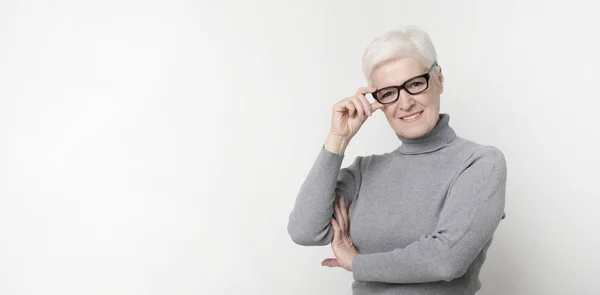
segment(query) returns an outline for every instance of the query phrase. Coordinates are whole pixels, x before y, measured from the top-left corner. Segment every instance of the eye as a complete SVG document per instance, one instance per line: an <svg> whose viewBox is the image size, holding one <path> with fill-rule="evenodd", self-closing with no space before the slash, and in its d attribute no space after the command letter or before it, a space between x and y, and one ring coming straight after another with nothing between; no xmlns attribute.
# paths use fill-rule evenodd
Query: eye
<svg viewBox="0 0 600 295"><path fill-rule="evenodd" d="M421 86L422 84L423 86L423 82L417 81L413 82L408 86L414 88Z"/></svg>
<svg viewBox="0 0 600 295"><path fill-rule="evenodd" d="M382 98L386 98L392 95L392 93L388 91L389 92L385 92L382 96Z"/></svg>

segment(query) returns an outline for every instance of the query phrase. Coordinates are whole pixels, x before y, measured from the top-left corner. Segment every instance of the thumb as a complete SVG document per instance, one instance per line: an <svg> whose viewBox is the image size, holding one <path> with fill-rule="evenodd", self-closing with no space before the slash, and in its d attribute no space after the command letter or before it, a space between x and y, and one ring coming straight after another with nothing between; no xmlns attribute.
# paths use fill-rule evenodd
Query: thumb
<svg viewBox="0 0 600 295"><path fill-rule="evenodd" d="M373 111L375 111L383 108L385 105L382 104L377 101L373 101L375 102L371 103L371 107Z"/></svg>
<svg viewBox="0 0 600 295"><path fill-rule="evenodd" d="M335 267L341 267L341 265L337 259L333 258L329 258L324 260L323 260L321 264L322 266Z"/></svg>

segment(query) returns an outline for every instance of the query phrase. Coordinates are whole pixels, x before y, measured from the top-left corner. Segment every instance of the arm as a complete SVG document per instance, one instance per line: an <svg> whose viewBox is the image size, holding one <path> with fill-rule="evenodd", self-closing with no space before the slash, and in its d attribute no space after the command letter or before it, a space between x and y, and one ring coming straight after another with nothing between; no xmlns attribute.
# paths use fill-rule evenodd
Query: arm
<svg viewBox="0 0 600 295"><path fill-rule="evenodd" d="M358 157L353 164L346 168L340 169L344 155L334 153L322 148L313 166L301 187L296 199L295 205L289 217L288 231L293 241L300 245L326 245L332 240L333 232L331 228L331 221L333 213L333 204L336 199L335 196L344 196L348 204L354 199L360 185L360 157Z"/></svg>
<svg viewBox="0 0 600 295"><path fill-rule="evenodd" d="M431 234L422 236L416 241L403 248L396 249L390 252L369 254L357 254L352 264L354 278L358 281L371 281L393 283L417 283L446 280L450 281L463 275L476 257L491 238L502 217L505 203L506 163L503 154L495 148L484 148L475 153L460 175L453 181L435 230Z"/></svg>
<svg viewBox="0 0 600 295"><path fill-rule="evenodd" d="M350 167L340 170L345 149L350 141L374 110L382 109L384 105L377 102L369 103L364 94L374 92L376 87L360 87L354 95L343 99L335 104L332 111L332 124L329 134L317 159L300 189L294 208L289 217L288 231L294 242L301 245L327 245L332 239L333 234L330 223L333 216L333 204L336 196L344 196L347 202L351 202L358 191L360 182L360 157Z"/></svg>

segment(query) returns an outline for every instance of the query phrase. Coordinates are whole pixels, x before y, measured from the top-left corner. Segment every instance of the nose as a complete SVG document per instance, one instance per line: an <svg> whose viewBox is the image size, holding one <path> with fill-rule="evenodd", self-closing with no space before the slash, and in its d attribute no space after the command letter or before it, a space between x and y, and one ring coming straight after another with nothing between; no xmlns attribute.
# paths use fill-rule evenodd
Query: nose
<svg viewBox="0 0 600 295"><path fill-rule="evenodd" d="M402 89L399 94L398 102L398 106L401 110L406 111L410 109L415 103L415 100L414 100L412 95L407 92L406 90Z"/></svg>

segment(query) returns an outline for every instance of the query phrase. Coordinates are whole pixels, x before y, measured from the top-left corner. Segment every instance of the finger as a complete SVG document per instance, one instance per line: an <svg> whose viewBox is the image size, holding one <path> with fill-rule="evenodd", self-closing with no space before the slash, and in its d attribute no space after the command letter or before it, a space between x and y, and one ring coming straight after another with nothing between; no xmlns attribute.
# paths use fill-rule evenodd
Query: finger
<svg viewBox="0 0 600 295"><path fill-rule="evenodd" d="M347 224L348 224L347 214L345 213L343 208L345 207L345 198L342 196L339 201L339 208L341 213L340 214L342 217L341 222L339 219L338 222L340 222L340 228L342 235L343 236L344 236L348 228Z"/></svg>
<svg viewBox="0 0 600 295"><path fill-rule="evenodd" d="M353 202L349 203L348 211L347 224L347 230L349 236L350 234L351 218L352 206Z"/></svg>
<svg viewBox="0 0 600 295"><path fill-rule="evenodd" d="M361 87L357 90L355 94L359 95L365 95L365 94L374 92L376 89L377 88L372 86L368 86L366 87Z"/></svg>
<svg viewBox="0 0 600 295"><path fill-rule="evenodd" d="M357 95L357 96L363 107L367 116L371 116L373 111L371 105L367 99L364 95Z"/></svg>
<svg viewBox="0 0 600 295"><path fill-rule="evenodd" d="M345 200L342 195L342 197L339 198L338 203L338 208L340 212L340 218L337 219L337 221L340 226L340 229L343 236L346 231L347 231L347 222L348 222L347 218L347 214L345 213L343 208L345 207Z"/></svg>
<svg viewBox="0 0 600 295"><path fill-rule="evenodd" d="M341 265L337 259L333 258L329 258L324 260L323 260L321 264L322 266L335 267L341 267Z"/></svg>
<svg viewBox="0 0 600 295"><path fill-rule="evenodd" d="M362 103L359 99L359 98L355 96L351 98L351 101L354 105L358 114L360 119L363 120L365 120L366 115L364 107Z"/></svg>
<svg viewBox="0 0 600 295"><path fill-rule="evenodd" d="M342 233L346 233L348 228L348 218L347 209L345 204L345 200L342 195L342 197L340 197L340 206L341 214L343 217L343 225L341 226L342 228Z"/></svg>
<svg viewBox="0 0 600 295"><path fill-rule="evenodd" d="M333 235L332 244L338 244L342 241L341 236L340 229L338 224L335 219L332 219L331 223L333 230Z"/></svg>
<svg viewBox="0 0 600 295"><path fill-rule="evenodd" d="M348 113L350 117L354 117L354 113L356 112L356 109L354 105L351 101L352 100L347 100L349 101L346 101L345 105L344 105L348 111Z"/></svg>
<svg viewBox="0 0 600 295"><path fill-rule="evenodd" d="M353 97L355 104L359 105L359 108L361 111L362 118L360 119L366 120L367 117L371 115L369 113L370 111L370 105L367 101L366 105L364 101L363 100L363 99L366 100L363 95L358 94Z"/></svg>
<svg viewBox="0 0 600 295"><path fill-rule="evenodd" d="M350 202L348 207L347 222L347 236L350 236L351 228L351 223L352 214L351 216L352 210L352 204L354 203Z"/></svg>
<svg viewBox="0 0 600 295"><path fill-rule="evenodd" d="M383 108L385 105L382 104L377 101L374 101L374 102L370 104L373 111L375 111Z"/></svg>
<svg viewBox="0 0 600 295"><path fill-rule="evenodd" d="M335 219L339 226L343 234L343 232L345 227L345 223L343 217L343 213L339 205L339 200L342 198L338 198L334 205L335 217Z"/></svg>
<svg viewBox="0 0 600 295"><path fill-rule="evenodd" d="M335 103L333 107L334 111L339 112L345 112L348 110L346 106L346 104L349 99L349 97L347 98L345 98Z"/></svg>

